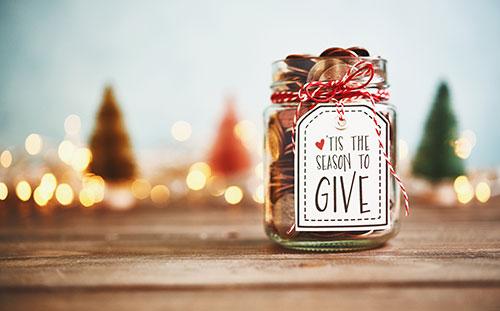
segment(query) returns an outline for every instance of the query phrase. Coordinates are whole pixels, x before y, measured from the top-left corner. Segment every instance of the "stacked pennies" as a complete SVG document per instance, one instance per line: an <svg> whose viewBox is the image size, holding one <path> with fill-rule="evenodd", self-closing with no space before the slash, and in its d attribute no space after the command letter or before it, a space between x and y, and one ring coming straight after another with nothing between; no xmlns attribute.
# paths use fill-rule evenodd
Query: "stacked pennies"
<svg viewBox="0 0 500 311"><path fill-rule="evenodd" d="M271 160L269 168L269 188L267 192L268 201L272 208L272 215L274 226L279 235L283 237L290 237L296 233L293 229L294 221L294 148L292 140L293 121L296 113L295 109L287 109L278 111L271 115L267 125L266 142L266 147ZM288 55L284 61L285 66L275 75L273 86L282 91L298 91L306 82L313 81L339 80L346 74L350 67L361 57L369 57L370 55L366 49L358 47L346 49L334 47L325 50L318 57L301 54ZM299 113L299 117L309 109L306 104Z"/></svg>

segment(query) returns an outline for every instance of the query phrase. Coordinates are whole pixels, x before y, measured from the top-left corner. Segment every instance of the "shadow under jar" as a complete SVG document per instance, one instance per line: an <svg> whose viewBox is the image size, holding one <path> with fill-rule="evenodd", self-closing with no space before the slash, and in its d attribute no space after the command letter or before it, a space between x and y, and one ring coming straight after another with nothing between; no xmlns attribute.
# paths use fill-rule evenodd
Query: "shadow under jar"
<svg viewBox="0 0 500 311"><path fill-rule="evenodd" d="M265 203L264 212L265 230L270 239L287 248L315 251L349 251L374 248L382 245L397 234L400 224L400 205L399 194L396 182L391 175L387 180L387 202L388 226L381 229L376 228L359 230L350 229L342 231L337 230L333 231L296 231L295 178L294 145L292 141L292 136L295 114L298 119L311 109L311 103L302 103L302 107L297 114L298 102L276 103L272 103L267 107L264 114L265 142L264 163L265 171ZM272 70L273 75L272 92L287 91L296 92L306 83L310 81L339 80L346 74L348 68L361 60L371 63L374 69L374 75L367 89L373 92L388 89L386 69L386 59L363 57L358 58L342 57L297 57L297 58L281 60L273 63ZM387 102L377 102L376 107L376 112L381 113L388 121L388 141L391 162L396 170L397 147L396 118L396 108Z"/></svg>

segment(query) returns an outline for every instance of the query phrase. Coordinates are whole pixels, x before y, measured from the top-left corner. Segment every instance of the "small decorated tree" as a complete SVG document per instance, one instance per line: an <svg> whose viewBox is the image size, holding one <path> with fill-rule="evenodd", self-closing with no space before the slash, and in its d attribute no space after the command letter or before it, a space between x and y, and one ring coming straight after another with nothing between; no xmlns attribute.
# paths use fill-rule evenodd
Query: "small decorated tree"
<svg viewBox="0 0 500 311"><path fill-rule="evenodd" d="M457 138L457 120L452 109L449 90L446 82L441 82L439 87L429 115L425 124L424 133L415 157L413 163L413 172L416 176L420 176L433 182L448 178L453 178L458 176L464 174L464 162L455 153L454 148L454 144Z"/></svg>
<svg viewBox="0 0 500 311"><path fill-rule="evenodd" d="M89 167L89 172L93 173L102 177L107 181L112 182L118 182L130 180L135 176L136 170L136 166L129 137L124 124L122 115L112 89L109 85L105 88L103 98L97 117L95 128L90 140L90 147L93 157Z"/></svg>
<svg viewBox="0 0 500 311"><path fill-rule="evenodd" d="M248 151L240 139L235 133L235 127L238 121L235 110L234 99L228 99L225 113L219 126L217 136L209 156L209 163L215 175L229 177L236 174L245 172L249 167L251 162Z"/></svg>

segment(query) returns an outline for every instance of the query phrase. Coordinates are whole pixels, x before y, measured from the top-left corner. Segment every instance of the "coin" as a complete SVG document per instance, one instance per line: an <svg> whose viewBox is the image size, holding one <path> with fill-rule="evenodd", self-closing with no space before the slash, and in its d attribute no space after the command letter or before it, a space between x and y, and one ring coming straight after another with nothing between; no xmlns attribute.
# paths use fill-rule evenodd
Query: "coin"
<svg viewBox="0 0 500 311"><path fill-rule="evenodd" d="M359 57L368 57L370 56L369 52L365 48L359 47L351 47L347 49L355 53Z"/></svg>
<svg viewBox="0 0 500 311"><path fill-rule="evenodd" d="M293 91L297 91L305 84L307 80L307 76L311 67L315 64L315 61L311 59L312 55L307 55L291 54L293 55L288 55L284 61L287 66L286 69L279 77L282 86L285 86L286 90Z"/></svg>
<svg viewBox="0 0 500 311"><path fill-rule="evenodd" d="M295 115L297 114L297 110L295 109L285 109L287 110L280 111L278 114L278 119L281 125L285 130L285 131L290 130L293 125ZM297 120L298 119L305 113L309 110L307 106L302 106L297 116Z"/></svg>
<svg viewBox="0 0 500 311"><path fill-rule="evenodd" d="M277 113L270 118L268 124L268 128L266 138L266 146L270 154L273 161L278 160L283 153L284 149L283 138L284 135L282 127L277 118Z"/></svg>
<svg viewBox="0 0 500 311"><path fill-rule="evenodd" d="M337 47L333 47L325 50L320 54L320 57L356 57L358 56L355 52L341 48Z"/></svg>
<svg viewBox="0 0 500 311"><path fill-rule="evenodd" d="M276 202L282 195L288 191L293 191L294 160L293 151L290 147L293 147L290 131L284 132L286 131L281 124L280 115L285 111L280 111L271 116L268 125L266 140L266 147L271 157L272 161L269 167L270 180L269 181L269 197L272 202Z"/></svg>
<svg viewBox="0 0 500 311"><path fill-rule="evenodd" d="M280 81L297 81L302 82L300 81L305 81L307 75L300 74L296 72L292 71L287 71L289 72L284 72L279 76Z"/></svg>
<svg viewBox="0 0 500 311"><path fill-rule="evenodd" d="M343 48L337 47L331 47L323 51L320 55L320 57L330 56L330 53L340 50L344 50Z"/></svg>
<svg viewBox="0 0 500 311"><path fill-rule="evenodd" d="M269 167L269 172L270 176L269 183L269 195L271 202L275 202L283 195L287 193L293 193L294 189L294 163L293 156L287 159L281 159L272 163Z"/></svg>
<svg viewBox="0 0 500 311"><path fill-rule="evenodd" d="M295 109L285 109L287 110L280 111L278 114L278 119L283 128L287 129L293 126L293 122L296 111Z"/></svg>
<svg viewBox="0 0 500 311"><path fill-rule="evenodd" d="M306 83L307 79L307 74L301 72L293 71L285 71L287 72L282 72L277 75L274 79L273 86L275 88L279 88L280 91L297 91Z"/></svg>
<svg viewBox="0 0 500 311"><path fill-rule="evenodd" d="M294 199L294 194L286 194L279 199L273 206L273 217L274 225L277 231L280 236L288 236L292 233L290 229L294 226L295 222Z"/></svg>
<svg viewBox="0 0 500 311"><path fill-rule="evenodd" d="M307 81L322 81L335 80L333 81L340 80L347 73L349 69L349 65L341 59L335 58L330 58L319 61L316 64L310 71L308 76Z"/></svg>
<svg viewBox="0 0 500 311"><path fill-rule="evenodd" d="M315 62L312 58L313 57L312 55L304 54L291 54L286 57L285 62L290 70L295 72L298 74L302 74L306 77L311 67L314 66Z"/></svg>

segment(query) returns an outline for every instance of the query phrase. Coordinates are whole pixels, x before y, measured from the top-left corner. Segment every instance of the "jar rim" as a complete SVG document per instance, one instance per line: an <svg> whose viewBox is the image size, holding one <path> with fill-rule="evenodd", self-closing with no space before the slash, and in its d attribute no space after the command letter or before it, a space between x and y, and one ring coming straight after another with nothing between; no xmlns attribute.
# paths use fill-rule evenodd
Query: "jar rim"
<svg viewBox="0 0 500 311"><path fill-rule="evenodd" d="M372 88L384 89L390 87L387 78L387 60L380 57L329 56L318 57L306 55L305 57L298 56L276 61L272 63L272 78L271 89L274 91L296 91L305 84L308 80L316 80L314 74L320 73L325 70L324 65L333 66L337 66L335 63L339 62L353 66L360 61L364 61L372 64L374 70L374 74L371 81L367 87ZM359 77L361 82L366 77ZM333 64L327 64L331 61Z"/></svg>

